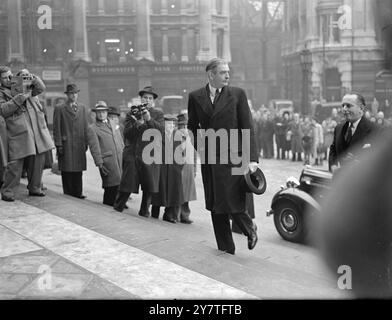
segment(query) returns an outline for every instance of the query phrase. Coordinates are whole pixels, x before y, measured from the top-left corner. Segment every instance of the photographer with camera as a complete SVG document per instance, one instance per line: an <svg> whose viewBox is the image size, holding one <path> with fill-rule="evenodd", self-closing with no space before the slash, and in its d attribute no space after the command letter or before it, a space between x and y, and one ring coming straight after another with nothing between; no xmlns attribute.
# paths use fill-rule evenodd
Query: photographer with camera
<svg viewBox="0 0 392 320"><path fill-rule="evenodd" d="M141 99L142 105L132 107L130 111L127 113L124 125L124 134L125 146L123 154L123 171L119 189L114 206L115 211L122 212L131 193L138 193L140 185L143 192L139 215L146 217L150 216L149 208L151 204L151 194L159 191L160 164L153 163L149 164L145 163L142 157L144 147L151 143L151 141L143 141L142 138L144 132L149 129L158 129L161 133L162 138L164 135L164 115L162 110L155 108L155 101L158 96L150 85L138 92Z"/></svg>
<svg viewBox="0 0 392 320"><path fill-rule="evenodd" d="M24 161L27 162L28 186L29 196L45 196L41 188L42 176L45 160L45 153L55 147L46 123L44 110L37 96L45 91L45 85L39 77L30 73L25 69L21 71L19 76L14 77L10 69L6 66L0 66L0 114L5 120L7 132L8 162L4 176L4 182L1 191L3 201L14 201L16 192L20 182Z"/></svg>

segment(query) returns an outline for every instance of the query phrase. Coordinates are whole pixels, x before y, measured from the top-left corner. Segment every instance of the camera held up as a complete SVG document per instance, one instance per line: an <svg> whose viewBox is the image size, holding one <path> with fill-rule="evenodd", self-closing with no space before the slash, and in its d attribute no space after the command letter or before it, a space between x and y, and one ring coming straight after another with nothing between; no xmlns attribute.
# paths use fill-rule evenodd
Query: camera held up
<svg viewBox="0 0 392 320"><path fill-rule="evenodd" d="M17 74L18 75L12 77L11 82L11 92L12 96L15 96L19 94L23 94L27 93L32 90L34 77L33 75L27 72L21 72Z"/></svg>
<svg viewBox="0 0 392 320"><path fill-rule="evenodd" d="M131 106L131 113L137 120L141 120L143 116L143 115L147 110L148 103L145 103L143 104Z"/></svg>

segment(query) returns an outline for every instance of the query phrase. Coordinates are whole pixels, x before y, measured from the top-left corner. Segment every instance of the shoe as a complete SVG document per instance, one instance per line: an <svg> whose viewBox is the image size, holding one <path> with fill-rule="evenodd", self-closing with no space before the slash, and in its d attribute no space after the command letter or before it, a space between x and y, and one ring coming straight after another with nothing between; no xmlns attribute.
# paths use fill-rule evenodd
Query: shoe
<svg viewBox="0 0 392 320"><path fill-rule="evenodd" d="M42 192L43 191L47 190L47 187L43 186L41 188Z"/></svg>
<svg viewBox="0 0 392 320"><path fill-rule="evenodd" d="M29 196L44 197L46 194L45 193L41 191L42 192L29 192Z"/></svg>
<svg viewBox="0 0 392 320"><path fill-rule="evenodd" d="M140 210L138 214L140 216L148 218L150 217L150 212L148 211L144 211Z"/></svg>
<svg viewBox="0 0 392 320"><path fill-rule="evenodd" d="M77 198L81 199L85 199L88 197L84 195L80 195L78 196L74 196Z"/></svg>
<svg viewBox="0 0 392 320"><path fill-rule="evenodd" d="M9 197L2 195L2 197L1 197L3 201L10 202L14 202L15 200L15 198L11 197Z"/></svg>
<svg viewBox="0 0 392 320"><path fill-rule="evenodd" d="M251 236L248 237L248 249L251 250L256 246L258 240L257 231L257 227L258 226L254 225L254 230L252 232Z"/></svg>
<svg viewBox="0 0 392 320"><path fill-rule="evenodd" d="M117 207L113 207L114 211L115 209L116 211L121 213L121 212L124 210Z"/></svg>
<svg viewBox="0 0 392 320"><path fill-rule="evenodd" d="M192 220L188 219L181 219L180 222L186 224L191 224L194 222Z"/></svg>
<svg viewBox="0 0 392 320"><path fill-rule="evenodd" d="M172 218L165 217L164 216L162 220L172 223L176 223L176 219Z"/></svg>

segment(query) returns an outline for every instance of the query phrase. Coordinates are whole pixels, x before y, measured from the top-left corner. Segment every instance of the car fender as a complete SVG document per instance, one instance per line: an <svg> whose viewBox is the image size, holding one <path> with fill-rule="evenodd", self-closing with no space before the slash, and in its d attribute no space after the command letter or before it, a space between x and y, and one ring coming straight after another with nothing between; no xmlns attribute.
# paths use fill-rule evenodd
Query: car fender
<svg viewBox="0 0 392 320"><path fill-rule="evenodd" d="M309 206L313 209L312 211L316 210L317 212L321 212L321 206L312 196L305 192L297 188L288 188L282 190L275 194L272 200L271 206L272 210L275 210L278 204L284 201L289 201L297 205L303 211Z"/></svg>

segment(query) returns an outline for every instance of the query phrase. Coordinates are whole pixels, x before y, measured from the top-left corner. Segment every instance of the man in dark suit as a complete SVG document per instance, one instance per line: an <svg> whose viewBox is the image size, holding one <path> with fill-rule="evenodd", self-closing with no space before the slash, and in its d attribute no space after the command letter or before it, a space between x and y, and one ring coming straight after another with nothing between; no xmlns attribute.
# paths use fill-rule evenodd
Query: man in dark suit
<svg viewBox="0 0 392 320"><path fill-rule="evenodd" d="M246 165L253 173L257 168L258 156L252 118L246 95L243 89L229 86L230 71L227 62L221 59L213 59L208 64L206 68L208 79L208 85L189 94L188 111L188 127L193 133L195 149L200 153L202 147L197 145L197 136L203 132L199 129L210 130L214 132L220 131L230 136L230 130L237 129L239 133L239 141L245 132L241 129L248 129L250 141L243 146L239 142L237 151L230 145L218 144L212 156L207 142L205 146L207 160L203 165L203 158L201 169L207 210L211 212L213 226L218 249L231 254L236 253L230 225L230 216L248 238L248 248L253 250L257 241L256 227L246 211L246 193L242 186L243 180L243 175L233 175L233 169L237 166L231 157L234 153L241 157L242 165ZM228 163L224 163L223 153L229 155ZM213 155L215 157L216 165L211 159ZM250 159L244 160L246 153Z"/></svg>
<svg viewBox="0 0 392 320"><path fill-rule="evenodd" d="M359 151L370 147L372 140L377 132L377 126L364 117L364 109L366 105L364 97L358 93L350 93L343 96L342 103L343 113L345 117L346 121L338 124L335 129L333 141L330 147L329 156L329 165L330 171L334 173L340 167L346 163L357 159Z"/></svg>

